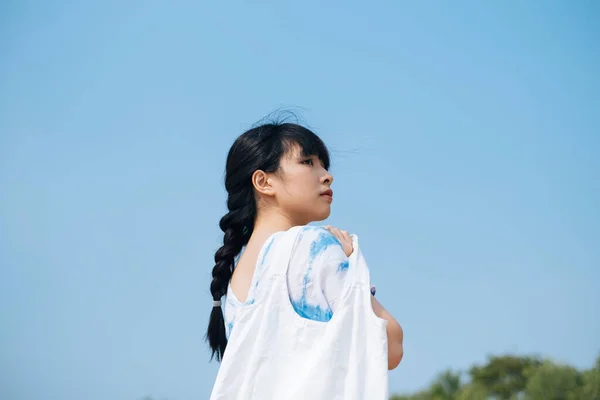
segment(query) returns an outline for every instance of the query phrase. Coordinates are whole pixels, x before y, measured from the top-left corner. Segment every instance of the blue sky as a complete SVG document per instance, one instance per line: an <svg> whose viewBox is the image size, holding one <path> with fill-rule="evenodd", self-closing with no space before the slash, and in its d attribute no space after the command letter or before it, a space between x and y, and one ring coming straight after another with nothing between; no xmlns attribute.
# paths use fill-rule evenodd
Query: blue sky
<svg viewBox="0 0 600 400"><path fill-rule="evenodd" d="M258 120L283 106L294 110L332 148L336 198L329 221L358 235L381 301L404 325L406 356L400 367L389 375L392 392L420 389L442 368L465 368L493 353L534 353L589 368L600 351L600 290L600 96L599 7L596 2L532 1L522 2L286 2L75 2L6 2L0 5L0 356L0 399L138 399L145 395L178 400L207 398L217 370L202 340L211 304L209 285L214 253L222 239L217 222L225 211L224 160L232 140Z"/></svg>

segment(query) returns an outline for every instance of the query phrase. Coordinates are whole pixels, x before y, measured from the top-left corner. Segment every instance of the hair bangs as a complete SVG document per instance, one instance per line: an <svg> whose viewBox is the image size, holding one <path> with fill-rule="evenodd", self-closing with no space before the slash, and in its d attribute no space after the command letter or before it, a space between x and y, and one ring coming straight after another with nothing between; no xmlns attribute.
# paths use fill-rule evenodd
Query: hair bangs
<svg viewBox="0 0 600 400"><path fill-rule="evenodd" d="M299 125L289 124L284 131L285 133L282 138L284 147L286 152L292 151L293 147L297 146L299 147L301 156L307 157L312 156L317 156L321 161L325 169L330 169L330 157L328 149L322 140L314 133L308 129Z"/></svg>

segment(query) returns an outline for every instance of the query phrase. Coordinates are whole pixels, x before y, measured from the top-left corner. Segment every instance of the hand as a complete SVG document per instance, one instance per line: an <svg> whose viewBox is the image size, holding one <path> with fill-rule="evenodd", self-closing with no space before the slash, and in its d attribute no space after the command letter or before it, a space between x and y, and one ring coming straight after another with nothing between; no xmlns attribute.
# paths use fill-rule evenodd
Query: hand
<svg viewBox="0 0 600 400"><path fill-rule="evenodd" d="M331 232L340 242L345 254L348 258L353 252L353 243L348 231L338 229L327 225L323 227Z"/></svg>

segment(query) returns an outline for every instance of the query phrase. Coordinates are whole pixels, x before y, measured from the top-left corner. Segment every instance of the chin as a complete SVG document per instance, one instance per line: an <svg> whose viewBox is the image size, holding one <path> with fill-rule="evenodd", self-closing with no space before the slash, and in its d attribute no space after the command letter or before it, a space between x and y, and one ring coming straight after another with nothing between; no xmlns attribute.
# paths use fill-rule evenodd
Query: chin
<svg viewBox="0 0 600 400"><path fill-rule="evenodd" d="M313 221L322 221L326 219L330 216L331 212L330 210L326 210L328 211L324 212L314 215Z"/></svg>
<svg viewBox="0 0 600 400"><path fill-rule="evenodd" d="M301 225L305 225L311 222L317 222L322 221L326 219L330 216L331 212L331 206L324 207L323 204L318 204L311 207L306 205L300 209L295 209L293 213L299 217L299 221L296 221Z"/></svg>

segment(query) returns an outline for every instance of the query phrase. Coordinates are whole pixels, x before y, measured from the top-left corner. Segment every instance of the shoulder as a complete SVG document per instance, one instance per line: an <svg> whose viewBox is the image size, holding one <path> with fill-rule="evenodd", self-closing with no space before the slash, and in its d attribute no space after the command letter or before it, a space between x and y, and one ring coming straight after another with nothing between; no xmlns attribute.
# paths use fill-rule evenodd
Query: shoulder
<svg viewBox="0 0 600 400"><path fill-rule="evenodd" d="M338 239L328 230L319 226L311 226L307 225L300 228L294 247L293 254L295 258L305 259L312 263L316 260L324 257L339 260L346 259L342 245Z"/></svg>
<svg viewBox="0 0 600 400"><path fill-rule="evenodd" d="M341 296L347 284L347 279L349 268L349 259L345 254L341 243L330 231L322 227L314 226L305 226L300 229L296 238L296 244L293 251L288 270L288 283L290 298L295 309L301 316L311 319L327 321L336 309L338 300Z"/></svg>
<svg viewBox="0 0 600 400"><path fill-rule="evenodd" d="M342 246L338 239L328 230L323 227L306 225L300 228L297 239L296 244L311 246L316 251L324 250L331 247L335 248L336 247L342 248Z"/></svg>

